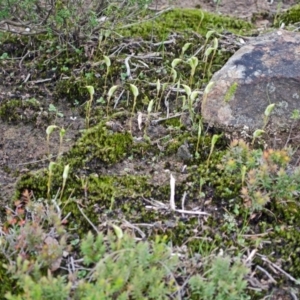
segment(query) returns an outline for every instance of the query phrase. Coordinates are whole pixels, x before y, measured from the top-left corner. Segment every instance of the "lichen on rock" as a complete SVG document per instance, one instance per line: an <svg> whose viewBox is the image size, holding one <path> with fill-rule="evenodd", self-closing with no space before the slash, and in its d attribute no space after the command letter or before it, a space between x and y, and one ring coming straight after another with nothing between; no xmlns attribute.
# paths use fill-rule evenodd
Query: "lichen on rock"
<svg viewBox="0 0 300 300"><path fill-rule="evenodd" d="M221 70L215 73L211 80L213 84L211 90L207 94L202 104L202 114L205 121L211 126L222 128L228 132L242 132L246 126L250 135L257 129L267 129L268 133L272 139L275 134L280 140L279 144L283 144L287 141L289 129L296 123L291 117L293 110L300 110L300 101L298 100L300 93L299 85L300 81L298 73L300 66L300 61L298 53L300 46L300 34L282 30L276 31L253 39L234 54ZM275 104L275 107L270 116L266 116L265 111L270 104ZM230 100L227 96L231 88L235 83L236 89L230 95ZM296 144L298 140L295 136L292 143Z"/></svg>

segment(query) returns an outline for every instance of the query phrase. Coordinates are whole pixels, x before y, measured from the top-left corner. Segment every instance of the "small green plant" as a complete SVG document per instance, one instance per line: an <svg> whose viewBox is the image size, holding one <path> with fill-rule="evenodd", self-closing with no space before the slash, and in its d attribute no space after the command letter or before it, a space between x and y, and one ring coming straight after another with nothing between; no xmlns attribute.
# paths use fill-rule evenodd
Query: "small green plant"
<svg viewBox="0 0 300 300"><path fill-rule="evenodd" d="M190 87L184 84L182 84L187 95L187 105L189 113L190 118L193 122L195 118L194 105L196 99L199 94L199 92L197 91L192 91ZM185 101L183 104L183 111L185 108Z"/></svg>
<svg viewBox="0 0 300 300"><path fill-rule="evenodd" d="M269 116L270 118L271 113L275 107L275 103L271 103L273 104L269 104L265 110L264 114L263 127L262 129L258 129L254 131L253 135L252 144L253 145L256 139L261 137L265 132L264 130L267 125L267 124L269 120Z"/></svg>
<svg viewBox="0 0 300 300"><path fill-rule="evenodd" d="M241 194L245 206L252 210L263 210L270 201L274 201L279 205L285 205L289 202L295 202L300 191L300 180L299 178L300 168L298 167L289 172L287 168L291 158L291 152L287 149L278 150L268 149L267 150L255 149L251 150L249 146L243 141L234 140L230 146L230 151L223 157L222 162L225 173L231 174L235 173L240 174Z"/></svg>
<svg viewBox="0 0 300 300"><path fill-rule="evenodd" d="M200 142L202 131L203 125L201 120L200 118L198 125L198 132L197 139L196 152L195 150L196 157L199 157L199 150Z"/></svg>
<svg viewBox="0 0 300 300"><path fill-rule="evenodd" d="M118 87L118 85L115 85L111 87L108 92L106 112L107 113L107 117L108 117L108 113L110 101L111 98L117 89Z"/></svg>
<svg viewBox="0 0 300 300"><path fill-rule="evenodd" d="M216 144L220 137L222 137L223 134L217 135L218 134L214 134L211 140L211 145L210 152L207 159L207 167L208 167L212 153L213 153L215 145Z"/></svg>
<svg viewBox="0 0 300 300"><path fill-rule="evenodd" d="M203 95L203 102L204 104L207 100L208 95L211 90L213 87L215 83L212 81L210 81L205 88Z"/></svg>
<svg viewBox="0 0 300 300"><path fill-rule="evenodd" d="M203 79L205 75L206 77L206 73L209 77L212 75L211 72L212 63L215 56L217 52L218 48L218 39L215 37L213 41L213 45L209 47L205 50L204 57L205 66L204 68L203 75ZM209 57L210 57L210 61L208 62Z"/></svg>
<svg viewBox="0 0 300 300"><path fill-rule="evenodd" d="M271 113L275 107L275 103L271 103L273 104L269 104L265 110L264 115L264 124L263 129L265 128L267 124Z"/></svg>
<svg viewBox="0 0 300 300"><path fill-rule="evenodd" d="M106 65L106 71L105 80L104 87L106 91L107 88L107 80L110 70L111 65L111 61L109 57L105 55L102 57L104 57L104 61Z"/></svg>
<svg viewBox="0 0 300 300"><path fill-rule="evenodd" d="M88 90L90 97L89 101L87 101L86 108L86 129L90 128L89 127L90 121L91 109L94 96L95 90L94 92L94 87L92 86L86 86L86 87Z"/></svg>
<svg viewBox="0 0 300 300"><path fill-rule="evenodd" d="M4 53L0 56L0 60L4 60L9 58L8 52L7 54L6 52Z"/></svg>
<svg viewBox="0 0 300 300"><path fill-rule="evenodd" d="M62 66L61 69L62 72L66 72L70 70L69 69L67 66Z"/></svg>
<svg viewBox="0 0 300 300"><path fill-rule="evenodd" d="M178 261L177 256L172 256L170 250L162 240L158 239L153 243L143 242L136 243L132 237L127 234L122 234L118 236L114 236L110 234L107 238L100 234L95 238L90 232L82 242L81 249L83 254L85 266L94 266L84 282L80 282L78 289L78 299L90 299L95 297L99 299L110 299L114 298L123 299L128 299L132 297L136 299L142 299L146 297L149 299L166 299L167 295L172 291L176 293L176 285L171 273ZM90 298L83 296L88 294Z"/></svg>
<svg viewBox="0 0 300 300"><path fill-rule="evenodd" d="M49 125L46 130L47 140L47 148L48 158L50 159L52 155L50 152L50 137L53 132L55 129L59 129L59 137L60 137L59 141L59 145L57 157L59 157L60 156L63 142L63 139L66 133L66 131L63 127L61 128L56 125Z"/></svg>
<svg viewBox="0 0 300 300"><path fill-rule="evenodd" d="M156 95L157 103L156 108L156 112L160 107L160 99L159 95L161 90L161 84L159 78L156 82L156 91L157 91ZM175 69L174 71L176 72Z"/></svg>
<svg viewBox="0 0 300 300"><path fill-rule="evenodd" d="M144 135L147 136L147 130L150 123L150 115L153 109L154 104L154 100L153 99L149 102L147 110L147 116L146 123L144 131Z"/></svg>
<svg viewBox="0 0 300 300"><path fill-rule="evenodd" d="M48 111L51 112L55 113L55 115L62 118L64 116L62 112L60 112L54 104L49 104L49 106Z"/></svg>
<svg viewBox="0 0 300 300"><path fill-rule="evenodd" d="M187 50L189 49L192 44L190 43L184 43L186 44L182 47L181 56L180 54L180 59L184 59L184 55Z"/></svg>
<svg viewBox="0 0 300 300"><path fill-rule="evenodd" d="M155 111L158 111L161 107L161 101L164 95L164 92L167 86L167 83L161 84L160 80L158 79L156 82L156 104ZM176 72L175 69L174 71Z"/></svg>
<svg viewBox="0 0 300 300"><path fill-rule="evenodd" d="M139 94L139 90L138 89L134 84L130 84L130 89L134 97L132 109L132 116L134 115L136 104L137 98ZM130 131L132 134L132 117L130 120Z"/></svg>
<svg viewBox="0 0 300 300"><path fill-rule="evenodd" d="M254 145L255 142L257 138L260 138L263 134L264 132L265 134L265 131L261 129L257 129L253 132L253 136L251 144Z"/></svg>
<svg viewBox="0 0 300 300"><path fill-rule="evenodd" d="M189 84L191 87L193 83L193 79L196 71L196 67L197 67L199 62L197 57L193 57L189 58L187 62L188 62L191 68L190 78L189 80Z"/></svg>
<svg viewBox="0 0 300 300"><path fill-rule="evenodd" d="M293 111L291 115L291 119L295 120L299 120L300 118L300 111L297 109L293 110Z"/></svg>
<svg viewBox="0 0 300 300"><path fill-rule="evenodd" d="M58 202L61 202L62 198L62 197L64 193L65 188L67 179L68 179L70 168L70 167L71 166L67 165L63 167L65 168L64 169L62 177L63 179L62 188L60 192L60 201Z"/></svg>
<svg viewBox="0 0 300 300"><path fill-rule="evenodd" d="M229 256L211 256L213 257L204 259L204 267L205 271L203 276L197 275L192 276L189 281L191 292L189 299L206 300L245 300L251 298L246 293L247 281L243 278L251 271L245 266L244 266L240 259L236 258L232 261Z"/></svg>
<svg viewBox="0 0 300 300"><path fill-rule="evenodd" d="M47 151L49 159L51 157L50 148L50 136L54 130L55 129L59 127L55 125L51 125L49 126L48 126L46 130L47 140Z"/></svg>
<svg viewBox="0 0 300 300"><path fill-rule="evenodd" d="M48 173L47 190L47 199L50 200L51 184L52 183L53 171L55 164L56 163L51 161L49 164L48 169Z"/></svg>

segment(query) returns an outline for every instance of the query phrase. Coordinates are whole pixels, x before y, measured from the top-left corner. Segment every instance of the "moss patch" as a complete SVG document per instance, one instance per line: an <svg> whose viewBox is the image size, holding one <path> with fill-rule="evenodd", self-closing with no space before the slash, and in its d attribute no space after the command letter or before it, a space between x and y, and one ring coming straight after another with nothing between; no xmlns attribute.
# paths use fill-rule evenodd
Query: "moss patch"
<svg viewBox="0 0 300 300"><path fill-rule="evenodd" d="M83 136L79 139L73 149L72 148L67 157L71 159L70 163L73 167L75 166L79 167L81 166L94 165L97 169L97 164L102 163L110 165L115 163L125 157L129 150L132 145L132 139L131 134L127 132L123 133L113 133L108 131L104 125L101 123L84 132Z"/></svg>
<svg viewBox="0 0 300 300"><path fill-rule="evenodd" d="M248 32L253 28L250 23L234 18L221 16L196 9L174 9L164 13L157 19L134 26L132 26L128 29L124 29L120 30L120 33L126 36L137 36L145 38L149 38L152 35L162 40L167 38L171 33L176 32L186 33L187 35L193 31L205 36L208 30L221 31L225 29L239 34Z"/></svg>
<svg viewBox="0 0 300 300"><path fill-rule="evenodd" d="M10 99L12 100L7 100L2 102L0 105L0 116L1 120L8 122L15 123L20 121L26 123L34 122L37 118L39 113L41 113L40 106L39 102L33 98L32 101L26 100L25 101L16 99Z"/></svg>
<svg viewBox="0 0 300 300"><path fill-rule="evenodd" d="M282 22L283 23L286 25L288 25L296 23L300 21L300 6L299 4L294 6L285 12L281 13L276 19L274 23L276 27L277 26L281 26Z"/></svg>

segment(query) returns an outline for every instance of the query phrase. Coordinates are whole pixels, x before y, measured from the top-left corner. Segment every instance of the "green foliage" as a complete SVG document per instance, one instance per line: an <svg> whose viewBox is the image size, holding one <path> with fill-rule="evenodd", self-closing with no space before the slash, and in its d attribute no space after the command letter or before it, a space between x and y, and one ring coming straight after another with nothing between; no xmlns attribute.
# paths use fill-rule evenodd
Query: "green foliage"
<svg viewBox="0 0 300 300"><path fill-rule="evenodd" d="M172 272L178 262L177 256L173 256L170 250L163 241L156 240L154 243L142 242L136 243L133 238L125 234L123 238L119 239L114 236L109 236L105 244L103 235L101 234L94 238L90 232L87 237L82 241L81 249L84 256L84 261L86 265L96 263L91 272L88 279L79 283L78 291L76 294L76 299L128 299L132 298L137 299L166 299L167 295L176 291L176 287L175 282L172 276Z"/></svg>
<svg viewBox="0 0 300 300"><path fill-rule="evenodd" d="M1 240L1 244L0 253L8 259L8 270L16 275L24 269L28 273L34 272L36 276L43 273L43 270L48 269L55 270L59 268L63 251L67 248L65 230L61 223L61 219L59 207L47 206L40 202L34 203L30 202L25 208L24 204L19 200L15 202L16 207L15 211L8 210L7 215L7 221L4 228L4 236ZM31 259L36 260L36 265L29 263ZM24 192L27 198L26 201L30 199L28 192ZM26 260L27 262L24 266L23 263Z"/></svg>
<svg viewBox="0 0 300 300"><path fill-rule="evenodd" d="M95 160L108 164L113 164L124 158L127 152L132 144L132 138L130 133L115 133L113 134L108 131L102 123L101 123L85 131L82 137L78 141L73 149L69 153L70 157L75 157L79 163L89 162Z"/></svg>
<svg viewBox="0 0 300 300"><path fill-rule="evenodd" d="M189 299L247 299L245 292L246 284L244 277L249 271L236 257L232 260L228 257L203 257L200 267L192 272L200 274L191 276L181 271L195 259L186 255L182 262L171 247L167 245L165 238L157 237L152 241L138 241L131 235L122 231L118 226L114 225L115 233L109 230L107 234L101 233L94 235L90 232L82 239L76 239L75 243L71 238L65 239L66 235L72 237L71 231L63 225L66 219L55 202L55 206L49 206L43 203L43 199L36 203L31 203L29 194L23 193L23 202L15 202L17 209L8 211L7 222L2 233L1 246L0 251L6 261L4 265L8 273L4 279L4 283L12 279L16 280L17 289L5 289L7 299L37 299L161 299L165 299L182 291L177 281L179 275L188 282L185 292L189 294ZM77 256L75 267L68 277L62 265L64 260L62 250L72 257ZM73 244L73 249L67 244ZM184 276L190 277L189 281Z"/></svg>
<svg viewBox="0 0 300 300"><path fill-rule="evenodd" d="M12 99L4 101L1 102L0 107L0 119L5 121L8 122L13 123L23 121L21 122L27 123L34 122L37 118L40 112L40 105L38 101L33 98L28 100L23 101L23 100Z"/></svg>
<svg viewBox="0 0 300 300"><path fill-rule="evenodd" d="M8 226L9 232L6 237L6 244L1 249L2 254L7 258L7 268L9 275L16 279L20 290L17 292L12 290L6 294L6 299L67 299L72 295L72 299L128 299L132 297L136 299L164 299L171 293L177 292L176 282L172 274L178 264L178 257L172 254L171 248L166 245L165 241L158 238L153 242L136 241L134 237L122 233L121 228L118 237L110 232L106 236L101 233L95 236L90 233L82 240L80 245L83 264L80 268L87 271L85 273L73 272L73 281L67 280L67 276L55 275L54 271L59 268L63 257L63 252L54 250L60 247L57 240L64 232L59 224L62 220L60 215L56 213L54 222L43 213L53 216L52 208L45 206L33 205L43 215L32 220L22 218L25 213L13 216L9 223L16 223L15 227ZM51 236L48 230L57 238L48 244L45 240ZM25 222L17 223L11 221L21 219ZM43 224L47 224L46 228Z"/></svg>
<svg viewBox="0 0 300 300"><path fill-rule="evenodd" d="M294 226L286 226L282 225L280 226L274 226L275 228L274 232L270 234L270 238L272 239L273 243L266 246L263 252L265 256L266 255L272 257L272 261L277 261L273 257L273 253L276 253L276 257L280 257L282 264L282 268L287 272L293 275L296 279L300 279L300 258L299 254L300 250L299 248L300 238L300 234L298 229Z"/></svg>
<svg viewBox="0 0 300 300"><path fill-rule="evenodd" d="M241 194L245 205L253 210L260 210L264 208L268 202L273 201L284 206L289 202L297 201L297 198L300 192L300 168L295 168L292 170L288 170L288 164L290 161L290 153L286 150L275 150L271 149L265 150L256 149L250 150L249 146L244 141L232 141L230 150L224 157L222 161L225 174L240 174L240 183L243 183L242 174L242 169L246 170L245 176L246 180L246 185L242 187Z"/></svg>
<svg viewBox="0 0 300 300"><path fill-rule="evenodd" d="M230 257L226 256L225 257L219 256L214 256L210 259L206 259L204 263L205 272L203 276L199 275L195 275L190 278L189 282L192 294L190 299L205 300L245 300L251 298L246 293L247 282L244 278L249 272L250 270L244 266L240 260L236 258L232 263Z"/></svg>
<svg viewBox="0 0 300 300"><path fill-rule="evenodd" d="M85 176L79 177L73 175L80 173L81 164L78 169L74 168L71 172L67 181L63 195L59 197L65 208L71 215L68 221L68 227L75 228L78 235L83 236L87 230L91 228L90 224L83 218L78 206L83 205L84 212L93 223L98 221L99 215L99 211L94 208L101 206L105 211L115 209L117 206L123 213L132 215L134 211L138 211L136 218L141 219L145 213L144 204L139 200L135 200L142 196L146 197L150 196L151 187L146 176L132 175L122 175L124 176L92 174L86 177ZM37 174L25 174L18 183L17 190L14 198L21 198L20 192L26 189L34 190L37 197L42 198L51 198L58 197L57 192L59 189L62 193L63 179L63 165L60 163L56 163L53 168L54 170L49 184L49 172L40 172ZM47 191L47 185L50 186L50 192ZM82 199L84 196L84 200L76 201L77 198ZM66 160L72 164L72 160Z"/></svg>
<svg viewBox="0 0 300 300"><path fill-rule="evenodd" d="M124 35L133 36L141 36L144 38L149 37L153 35L161 39L166 39L171 32L181 32L185 31L189 32L194 31L199 33L204 36L209 29L223 30L224 26L228 30L235 32L249 31L252 27L251 24L236 18L232 18L218 15L195 9L173 9L162 14L159 18L133 26L128 29L123 29L119 31Z"/></svg>
<svg viewBox="0 0 300 300"><path fill-rule="evenodd" d="M8 299L160 299L175 298L180 294L187 299L247 299L245 274L249 271L238 258L211 255L212 249L234 245L236 252L240 251L236 236L242 235L249 220L249 232L256 234L256 229L250 228L249 211L262 210L260 217L269 209L281 223L295 225L299 219L299 169L289 169L290 154L284 150L253 150L243 142L233 142L229 150L224 151L226 145L218 134L206 135L197 111L200 91L207 80L232 54L219 46L218 33L224 29L244 33L252 27L245 22L196 10L173 10L144 23L142 12L137 26L120 24L119 17L110 25L122 28L114 32L151 38L128 43L134 46L132 54L159 53L163 60L140 58L136 55L128 56L127 38L119 38L102 24L96 38L94 30L99 24L100 11L84 11L85 16L76 13L78 7L71 7L68 1L55 1L56 9L45 24L40 22L41 15L33 15L31 30L38 30L37 24L46 32L41 41L22 39L23 44L33 45L45 57L27 56L19 49L23 65L39 71L31 75L56 80L55 89L57 101L68 99L77 103L76 109L83 110L82 102L88 99L87 85L95 87L95 102L92 96L86 106L86 129L68 153L58 159L50 169L23 176L17 187L22 192L25 188L32 189L39 201L24 208L19 202L7 214L7 223L2 231L0 281ZM299 275L299 236L296 228L286 230L283 225L272 232L277 243L268 249L282 255L284 268ZM176 186L176 204L186 199L186 208L200 203L204 210L208 209L212 217L178 216L154 205L157 201L168 201L170 186L158 172L163 169L175 170L179 177ZM191 177L180 174L176 158L168 160L182 144L197 152L196 160L191 156L192 167L184 168ZM134 141L129 131L130 106L133 122L136 122L136 112L141 112L145 126L144 141ZM149 241L139 240L128 234L105 232L116 226L111 221L128 219L130 225L124 221L121 226L133 228L132 232L144 234ZM18 111L28 109L21 101L8 103L4 101L1 116L18 119ZM39 1L27 0L20 3L12 1L12 7L32 8L31 14L36 12ZM102 15L110 16L115 11L125 18L127 8L120 12L117 4L111 3ZM126 158L135 162L138 156L144 162L131 168L132 163L116 164ZM225 97L225 101L230 101L238 87L233 83ZM237 211L221 214L221 208L227 209L233 202ZM186 111L188 121L178 117L172 119L173 114ZM128 1L138 7L146 5L148 0ZM283 248L281 238L295 251L291 254ZM175 30L181 34L173 35L174 43L163 43ZM4 61L17 53L3 52L0 58ZM6 5L0 15L9 18L11 12ZM151 241L158 234L166 234L168 241L162 238ZM75 258L74 269L70 269L68 258ZM117 129L106 125L115 121L121 125ZM185 88L187 97L180 99L181 87ZM198 142L196 147L195 126L198 120ZM58 116L60 112L53 105L48 108ZM154 133L155 125L153 119L159 120L158 132ZM62 177L64 165L70 173ZM97 236L86 232L92 228L97 232ZM201 256L195 265L197 249ZM132 125L132 135L136 135L136 127ZM154 141L146 142L146 133ZM130 63L128 69L124 64L124 58ZM161 168L157 168L157 162L166 164ZM90 41L81 48L84 38ZM164 115L167 104L168 114L164 122ZM253 245L244 240L245 248ZM180 261L175 253L180 248ZM106 173L107 166L116 165ZM81 17L86 21L81 27ZM131 67L131 78L127 78ZM204 91L204 98L210 86ZM145 121L145 108L148 113ZM15 103L17 110L11 108Z"/></svg>
<svg viewBox="0 0 300 300"><path fill-rule="evenodd" d="M13 290L17 291L17 281L11 276L9 276L7 270L5 266L6 266L7 261L6 257L2 254L0 254L0 283L1 281L0 290L0 295L4 295L5 293L10 291Z"/></svg>
<svg viewBox="0 0 300 300"><path fill-rule="evenodd" d="M21 285L24 291L18 295L14 295L10 292L5 295L6 299L11 300L37 300L41 299L50 300L56 299L57 300L63 300L67 299L70 293L71 287L71 283L67 283L65 278L60 276L53 277L49 271L47 277L44 276L36 281L28 275L24 274L19 277L19 285Z"/></svg>
<svg viewBox="0 0 300 300"><path fill-rule="evenodd" d="M282 22L283 23L286 25L297 23L300 21L300 5L298 4L297 4L286 11L281 13L280 14L275 20L275 26L281 26Z"/></svg>
<svg viewBox="0 0 300 300"><path fill-rule="evenodd" d="M62 219L59 206L48 206L41 202L34 203L30 200L32 195L26 189L23 193L22 200L15 201L14 205L14 209L7 209L7 220L1 229L0 249L1 265L1 272L2 292L10 292L7 299L63 299L55 296L69 287L64 285L64 280L60 278L53 278L50 274L60 268L63 251L68 250L66 239L66 232L62 224ZM24 290L24 298L14 297L12 293L16 294ZM40 286L35 283L36 279L40 280ZM48 269L48 277L43 277L47 272Z"/></svg>
<svg viewBox="0 0 300 300"><path fill-rule="evenodd" d="M85 1L79 0L56 1L54 2L50 0L42 1L29 0L23 1L12 0L14 1L2 0L0 3L0 19L4 24L13 21L16 25L18 29L18 33L27 35L29 31L32 34L46 33L50 36L58 36L63 44L72 43L77 44L81 41L87 38L98 24L97 19L104 7L106 1L90 1L89 5L86 5Z"/></svg>

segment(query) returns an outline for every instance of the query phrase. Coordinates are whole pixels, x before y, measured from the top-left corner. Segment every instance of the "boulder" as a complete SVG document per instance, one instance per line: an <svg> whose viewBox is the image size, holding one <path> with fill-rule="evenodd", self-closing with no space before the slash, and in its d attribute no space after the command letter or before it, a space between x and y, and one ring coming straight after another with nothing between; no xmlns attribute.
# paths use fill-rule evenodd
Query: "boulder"
<svg viewBox="0 0 300 300"><path fill-rule="evenodd" d="M211 87L204 94L201 111L204 122L216 128L224 130L230 135L234 134L241 138L241 134L250 138L256 129L263 129L265 133L264 137L267 142L272 141L284 146L287 142L297 145L300 138L299 121L294 115L300 108L300 34L280 29L274 32L251 39L249 43L239 49L219 71L214 74L209 85ZM268 119L264 113L270 104L276 104Z"/></svg>

